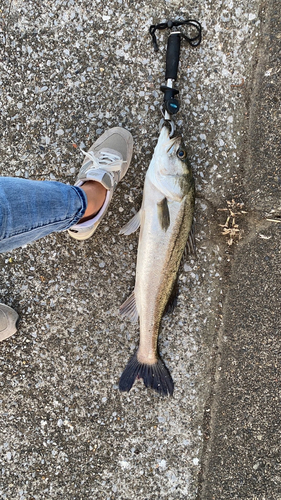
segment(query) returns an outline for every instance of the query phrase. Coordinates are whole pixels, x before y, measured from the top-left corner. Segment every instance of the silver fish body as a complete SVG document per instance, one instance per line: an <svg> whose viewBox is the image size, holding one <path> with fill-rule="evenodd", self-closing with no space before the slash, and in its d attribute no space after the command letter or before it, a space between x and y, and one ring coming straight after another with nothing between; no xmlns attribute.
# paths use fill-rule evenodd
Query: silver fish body
<svg viewBox="0 0 281 500"><path fill-rule="evenodd" d="M145 178L142 206L137 215L120 231L124 234L132 234L140 225L140 230L137 260L135 288L132 294L120 308L121 314L128 317L135 322L139 316L140 328L140 340L139 347L135 355L131 358L120 379L119 387L121 391L129 391L136 378L142 378L147 387L151 387L161 394L168 395L173 393L173 382L168 370L158 355L158 336L161 319L175 283L181 259L190 234L193 220L195 194L194 181L184 146L180 137L169 139L169 130L165 125L161 131L154 153Z"/></svg>

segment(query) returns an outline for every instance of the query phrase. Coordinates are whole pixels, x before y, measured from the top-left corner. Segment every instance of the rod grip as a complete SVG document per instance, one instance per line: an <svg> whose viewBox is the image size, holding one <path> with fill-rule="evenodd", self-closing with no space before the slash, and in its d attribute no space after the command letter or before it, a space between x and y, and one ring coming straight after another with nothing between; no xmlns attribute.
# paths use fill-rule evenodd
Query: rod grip
<svg viewBox="0 0 281 500"><path fill-rule="evenodd" d="M180 46L181 38L179 33L171 33L168 39L166 57L166 69L165 78L166 80L170 79L177 80L177 74L179 62L180 52Z"/></svg>

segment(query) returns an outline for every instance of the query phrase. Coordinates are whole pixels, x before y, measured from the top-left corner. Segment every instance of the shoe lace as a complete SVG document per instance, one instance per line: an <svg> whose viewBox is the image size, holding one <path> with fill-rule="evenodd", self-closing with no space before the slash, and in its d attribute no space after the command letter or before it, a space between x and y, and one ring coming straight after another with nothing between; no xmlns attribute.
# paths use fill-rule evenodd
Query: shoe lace
<svg viewBox="0 0 281 500"><path fill-rule="evenodd" d="M107 151L99 151L98 156L96 156L94 151L90 151L86 152L83 150L81 150L88 160L90 160L92 163L90 168L98 169L101 168L109 172L114 172L119 171L122 165L123 161L119 156L111 152Z"/></svg>

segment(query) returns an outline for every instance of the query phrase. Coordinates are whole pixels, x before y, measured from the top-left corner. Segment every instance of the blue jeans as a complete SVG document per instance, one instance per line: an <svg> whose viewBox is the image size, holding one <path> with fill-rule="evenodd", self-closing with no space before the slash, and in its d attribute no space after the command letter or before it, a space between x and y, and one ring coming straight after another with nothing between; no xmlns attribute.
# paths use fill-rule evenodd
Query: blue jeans
<svg viewBox="0 0 281 500"><path fill-rule="evenodd" d="M87 198L85 192L80 188L53 181L35 181L18 178L4 177L0 177L0 253L8 251L26 244L38 239L51 233L66 230L79 221L83 216L85 212L87 204Z"/></svg>

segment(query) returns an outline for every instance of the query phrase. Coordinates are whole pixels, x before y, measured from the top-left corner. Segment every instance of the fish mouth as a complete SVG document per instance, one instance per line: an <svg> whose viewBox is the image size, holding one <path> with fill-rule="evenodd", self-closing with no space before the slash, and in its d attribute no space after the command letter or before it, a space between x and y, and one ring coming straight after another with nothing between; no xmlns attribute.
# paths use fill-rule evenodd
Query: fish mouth
<svg viewBox="0 0 281 500"><path fill-rule="evenodd" d="M168 126L169 125L164 124L162 129L158 143L158 145L160 149L164 148L165 152L169 153L175 145L179 146L182 140L182 136L178 136L170 138L169 136L170 130Z"/></svg>
<svg viewBox="0 0 281 500"><path fill-rule="evenodd" d="M168 152L172 151L171 150L174 146L176 144L179 146L182 140L181 136L177 136L170 139L169 145L167 151Z"/></svg>

